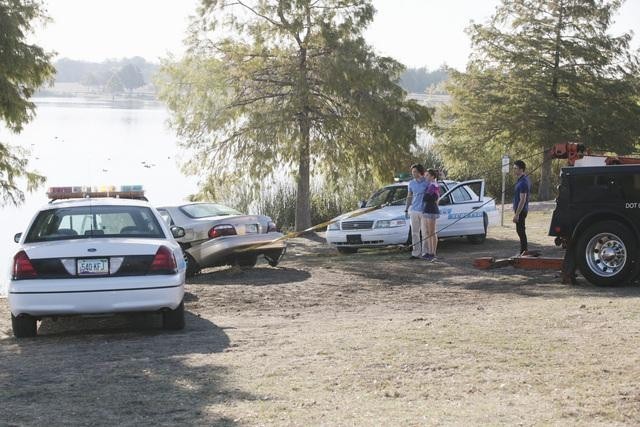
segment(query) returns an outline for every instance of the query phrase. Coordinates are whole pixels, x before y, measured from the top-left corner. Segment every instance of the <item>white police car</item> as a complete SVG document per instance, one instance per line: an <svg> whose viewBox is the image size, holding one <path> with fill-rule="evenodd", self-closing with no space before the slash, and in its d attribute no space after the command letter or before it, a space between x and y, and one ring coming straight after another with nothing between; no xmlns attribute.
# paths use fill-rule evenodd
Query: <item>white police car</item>
<svg viewBox="0 0 640 427"><path fill-rule="evenodd" d="M399 182L384 187L375 192L367 201L362 203L361 208L371 207L388 204L384 207L361 215L351 216L358 213L357 210L342 215L334 219L334 223L328 226L325 239L341 253L355 253L360 248L381 247L391 245L408 244L411 239L410 222L404 213L408 187L408 182ZM439 202L440 216L436 224L439 238L465 236L473 243L481 243L485 240L488 226L498 223L498 214L494 201L484 195L484 179L461 182L447 180L439 181L442 195Z"/></svg>
<svg viewBox="0 0 640 427"><path fill-rule="evenodd" d="M184 230L178 227L169 228L155 209L145 201L113 198L86 198L53 201L39 210L30 223L25 233L18 233L14 239L21 245L14 257L8 297L14 335L18 337L36 336L38 319L54 316L106 314L128 312L161 312L164 329L182 329L184 325L184 309L183 300L186 265L181 249L174 238L184 236Z"/></svg>

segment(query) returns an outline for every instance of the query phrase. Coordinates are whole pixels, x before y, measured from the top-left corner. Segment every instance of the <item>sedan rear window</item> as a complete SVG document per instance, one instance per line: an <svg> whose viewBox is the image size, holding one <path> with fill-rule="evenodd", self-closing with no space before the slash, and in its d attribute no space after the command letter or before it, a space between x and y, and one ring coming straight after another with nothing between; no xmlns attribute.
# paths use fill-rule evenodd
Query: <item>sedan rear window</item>
<svg viewBox="0 0 640 427"><path fill-rule="evenodd" d="M210 203L200 203L196 204L186 205L179 208L188 216L192 218L198 218L222 216L241 215L239 211L220 204Z"/></svg>
<svg viewBox="0 0 640 427"><path fill-rule="evenodd" d="M151 209L141 206L84 206L76 207L54 208L39 212L25 239L26 243L32 242L103 237L129 237L152 238L166 238L156 218Z"/></svg>

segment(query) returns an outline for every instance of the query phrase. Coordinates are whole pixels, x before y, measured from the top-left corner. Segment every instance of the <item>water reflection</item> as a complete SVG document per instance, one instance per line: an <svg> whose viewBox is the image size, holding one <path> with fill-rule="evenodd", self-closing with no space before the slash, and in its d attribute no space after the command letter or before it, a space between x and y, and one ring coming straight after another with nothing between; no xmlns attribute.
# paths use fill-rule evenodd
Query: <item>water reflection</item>
<svg viewBox="0 0 640 427"><path fill-rule="evenodd" d="M83 108L99 108L122 109L164 109L164 104L155 100L151 100L113 97L113 99L103 98L87 98L71 97L67 98L57 97L48 97L44 98L38 98L34 99L38 106L51 106L63 108L70 108L80 106Z"/></svg>
<svg viewBox="0 0 640 427"><path fill-rule="evenodd" d="M195 178L182 176L177 160L188 155L177 147L177 138L167 126L168 113L160 103L140 100L117 100L113 102L95 99L69 98L41 98L35 100L37 107L37 117L18 135L11 134L5 129L0 129L0 140L30 150L29 166L47 177L47 183L34 193L26 195L26 201L21 207L0 207L0 216L3 226L0 230L0 295L5 291L12 257L18 247L12 240L15 233L24 231L36 209L48 202L45 192L48 186L144 185L149 201L155 204L169 204L181 201L197 190Z"/></svg>

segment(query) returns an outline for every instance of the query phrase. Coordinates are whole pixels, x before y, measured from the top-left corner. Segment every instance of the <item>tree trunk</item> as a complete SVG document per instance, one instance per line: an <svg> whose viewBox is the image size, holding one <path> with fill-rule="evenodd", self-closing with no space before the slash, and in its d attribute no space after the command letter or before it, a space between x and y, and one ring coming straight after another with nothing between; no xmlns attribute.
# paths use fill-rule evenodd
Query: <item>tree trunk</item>
<svg viewBox="0 0 640 427"><path fill-rule="evenodd" d="M307 49L301 45L299 53L299 73L298 86L299 108L297 115L300 135L299 145L299 161L297 183L295 226L296 231L301 231L311 226L310 191L310 141L309 92L307 70Z"/></svg>
<svg viewBox="0 0 640 427"><path fill-rule="evenodd" d="M550 93L553 102L553 106L547 117L547 137L545 141L550 144L556 141L557 135L556 122L559 109L560 100L559 91L559 79L560 63L562 44L562 32L564 28L564 2L562 0L555 4L558 8L558 17L555 28L554 64L552 71L552 79ZM543 160L540 175L541 175L538 193L538 201L545 201L551 199L551 160L546 151L543 154Z"/></svg>
<svg viewBox="0 0 640 427"><path fill-rule="evenodd" d="M299 120L300 134L299 167L298 166L297 188L295 226L295 231L301 231L311 226L310 197L310 164L309 141L309 127L308 118L305 113Z"/></svg>
<svg viewBox="0 0 640 427"><path fill-rule="evenodd" d="M546 152L543 155L543 161L541 169L541 174L540 183L538 191L538 201L544 201L552 199L551 190L551 169L552 164L550 159Z"/></svg>

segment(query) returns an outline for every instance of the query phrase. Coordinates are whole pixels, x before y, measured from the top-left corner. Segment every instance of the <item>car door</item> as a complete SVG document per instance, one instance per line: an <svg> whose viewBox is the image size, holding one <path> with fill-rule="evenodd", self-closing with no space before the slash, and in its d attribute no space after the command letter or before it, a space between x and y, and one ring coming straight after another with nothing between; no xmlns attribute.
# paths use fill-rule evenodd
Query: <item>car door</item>
<svg viewBox="0 0 640 427"><path fill-rule="evenodd" d="M483 178L459 183L451 187L447 192L443 194L439 200L440 217L437 222L436 228L440 237L455 236L464 236L484 233L484 224L482 207L483 203L485 183Z"/></svg>

